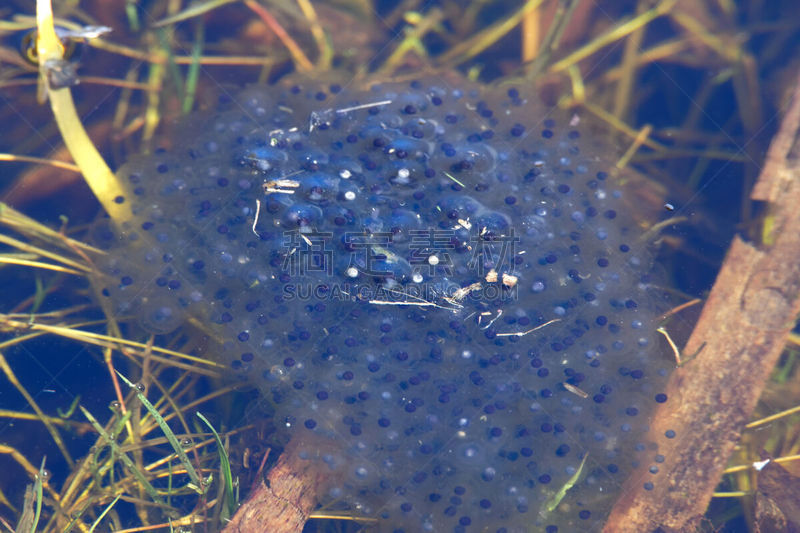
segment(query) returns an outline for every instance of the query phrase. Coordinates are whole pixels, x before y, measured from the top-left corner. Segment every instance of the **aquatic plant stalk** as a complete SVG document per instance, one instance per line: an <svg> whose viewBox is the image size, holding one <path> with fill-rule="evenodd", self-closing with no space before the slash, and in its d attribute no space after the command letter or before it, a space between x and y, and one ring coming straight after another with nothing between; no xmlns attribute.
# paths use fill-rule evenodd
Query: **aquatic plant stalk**
<svg viewBox="0 0 800 533"><path fill-rule="evenodd" d="M70 153L96 197L113 220L119 219L123 211L122 204L116 200L125 197L127 192L103 159L92 142L82 124L75 107L69 87L55 89L50 86L49 77L49 69L62 60L63 48L54 28L52 8L50 0L37 0L37 24L38 32L37 45L40 73L40 82L46 90L56 122L62 137Z"/></svg>

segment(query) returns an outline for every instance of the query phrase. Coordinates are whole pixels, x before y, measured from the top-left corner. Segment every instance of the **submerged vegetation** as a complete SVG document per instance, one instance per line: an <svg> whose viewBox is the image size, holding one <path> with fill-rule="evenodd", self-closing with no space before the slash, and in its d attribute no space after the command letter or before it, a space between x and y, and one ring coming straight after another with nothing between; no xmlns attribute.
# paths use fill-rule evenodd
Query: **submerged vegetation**
<svg viewBox="0 0 800 533"><path fill-rule="evenodd" d="M50 53L70 52L65 61L41 61L36 15L28 2L13 3L0 11L0 94L5 132L0 139L4 198L0 208L0 332L0 408L0 499L0 519L10 531L215 531L221 529L251 488L275 460L280 447L250 391L226 380L224 367L205 356L209 333L196 323L168 335L151 336L131 320L96 305L92 258L104 253L92 247L96 204L80 181L81 172L113 221L120 190L103 160L115 169L134 154L169 145L175 118L211 103L224 86L273 81L291 70L325 79L346 76L360 79L455 70L482 83L524 79L561 107L592 116L622 149L618 168L631 166L648 178L635 185L642 210L663 213L663 263L686 303L673 310L665 330L677 353L687 336L734 230L768 245L770 217L749 201L749 191L799 65L785 63L800 46L800 22L787 15L793 2L645 0L601 3L576 0L388 2L366 0L308 1L129 2L110 6L100 2L53 2L58 36L51 34ZM754 504L762 449L791 472L798 472L800 453L797 335L793 335L758 409L743 436L702 527L756 530ZM306 527L313 531L352 531L371 526L353 511L322 508ZM64 90L55 102L43 89L40 75L62 85L74 85L78 111L70 116ZM70 162L45 100L49 97L74 164ZM767 496L779 507L783 496L773 488Z"/></svg>

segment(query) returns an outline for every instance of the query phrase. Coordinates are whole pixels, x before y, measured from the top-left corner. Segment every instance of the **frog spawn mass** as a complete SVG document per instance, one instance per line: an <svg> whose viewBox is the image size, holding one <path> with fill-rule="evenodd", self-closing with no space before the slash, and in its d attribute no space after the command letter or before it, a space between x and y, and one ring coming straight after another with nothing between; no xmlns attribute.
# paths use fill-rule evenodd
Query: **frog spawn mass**
<svg viewBox="0 0 800 533"><path fill-rule="evenodd" d="M322 503L345 501L355 515L375 518L380 531L587 531L599 528L627 474L642 461L655 465L645 488L657 481L657 446L643 440L652 406L668 399L660 391L670 365L656 336L656 318L665 307L650 279L647 246L607 171L606 145L517 89L493 90L429 79L410 83L388 83L363 92L312 83L251 88L188 121L172 150L133 159L118 172L132 193L117 200L129 208L131 217L101 235L109 253L102 261L103 293L119 314L134 315L153 333L168 333L193 316L220 340L220 351L231 372L251 380L275 406L276 418L294 442L293 452L331 473L329 486L319 488Z"/></svg>

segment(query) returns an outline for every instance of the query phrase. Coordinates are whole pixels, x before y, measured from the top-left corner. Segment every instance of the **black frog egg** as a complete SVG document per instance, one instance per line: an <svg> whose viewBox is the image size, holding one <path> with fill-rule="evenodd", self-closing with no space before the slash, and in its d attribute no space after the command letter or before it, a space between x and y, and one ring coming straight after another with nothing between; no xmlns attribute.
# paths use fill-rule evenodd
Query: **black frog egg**
<svg viewBox="0 0 800 533"><path fill-rule="evenodd" d="M138 311L139 320L142 326L148 331L155 334L163 334L172 332L176 329L184 322L186 317L183 307L172 298L166 295L153 295L145 298Z"/></svg>
<svg viewBox="0 0 800 533"><path fill-rule="evenodd" d="M424 230L421 218L418 213L407 209L393 209L388 219L387 229L392 233L392 242L403 244L411 243L414 239L419 237Z"/></svg>
<svg viewBox="0 0 800 533"><path fill-rule="evenodd" d="M483 204L474 198L466 194L447 194L437 202L436 209L450 220L457 221L458 219L467 220L484 210Z"/></svg>
<svg viewBox="0 0 800 533"><path fill-rule="evenodd" d="M511 234L510 231L512 223L510 218L506 215L499 212L486 210L476 213L474 224L480 229L480 236L484 239L489 239Z"/></svg>
<svg viewBox="0 0 800 533"><path fill-rule="evenodd" d="M317 225L323 218L323 212L320 207L311 203L297 203L286 209L283 219L284 227L289 228L311 228Z"/></svg>
<svg viewBox="0 0 800 533"><path fill-rule="evenodd" d="M309 201L318 204L327 204L330 200L334 199L338 192L340 177L326 172L316 172L305 175L299 180L304 194Z"/></svg>

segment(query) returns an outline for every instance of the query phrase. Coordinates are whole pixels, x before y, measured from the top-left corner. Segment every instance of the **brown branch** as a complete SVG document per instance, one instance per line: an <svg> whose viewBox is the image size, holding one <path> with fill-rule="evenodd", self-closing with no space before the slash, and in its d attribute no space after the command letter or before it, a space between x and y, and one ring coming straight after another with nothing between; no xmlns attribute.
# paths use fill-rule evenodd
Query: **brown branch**
<svg viewBox="0 0 800 533"><path fill-rule="evenodd" d="M629 479L606 524L605 531L617 533L651 531L659 527L666 531L693 531L705 511L729 457L779 357L800 310L800 86L798 82L788 111L768 153L766 162L751 196L753 200L768 201L774 222L771 245L757 248L736 237L731 247L699 320L684 351L690 355L702 348L696 358L671 376L667 391L670 400L654 414L649 439L658 443L658 452L666 457L656 476L648 472L650 464L644 463ZM652 490L642 490L646 480L655 484ZM669 429L677 434L671 440L664 436Z"/></svg>
<svg viewBox="0 0 800 533"><path fill-rule="evenodd" d="M262 481L236 513L230 522L224 529L223 533L296 533L302 531L305 523L318 502L318 492L329 476L317 461L301 460L291 443L281 455L277 463L271 470L266 481Z"/></svg>

